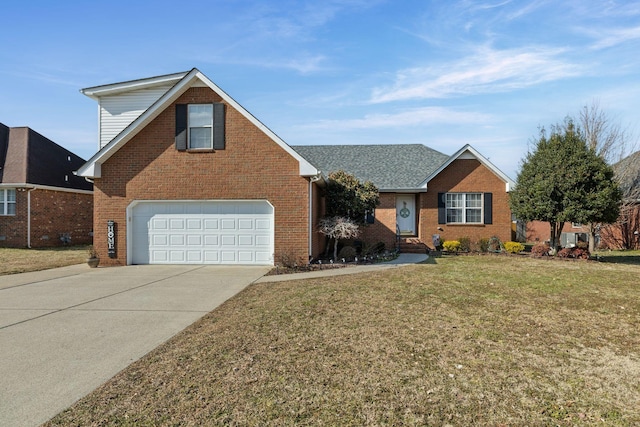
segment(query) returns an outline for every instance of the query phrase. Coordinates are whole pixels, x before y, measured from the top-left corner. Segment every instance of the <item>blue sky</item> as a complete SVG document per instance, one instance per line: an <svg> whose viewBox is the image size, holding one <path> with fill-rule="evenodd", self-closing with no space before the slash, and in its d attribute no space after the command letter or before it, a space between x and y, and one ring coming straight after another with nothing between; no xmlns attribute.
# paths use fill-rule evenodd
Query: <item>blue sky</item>
<svg viewBox="0 0 640 427"><path fill-rule="evenodd" d="M291 145L421 143L450 155L469 142L514 180L529 143L541 127L557 123L595 101L613 119L637 134L640 122L640 1L571 0L491 1L360 0L258 1L240 0L182 1L28 1L3 3L0 34L0 122L10 126L28 126L86 159L97 151L97 103L78 92L81 88L183 71L196 67Z"/></svg>

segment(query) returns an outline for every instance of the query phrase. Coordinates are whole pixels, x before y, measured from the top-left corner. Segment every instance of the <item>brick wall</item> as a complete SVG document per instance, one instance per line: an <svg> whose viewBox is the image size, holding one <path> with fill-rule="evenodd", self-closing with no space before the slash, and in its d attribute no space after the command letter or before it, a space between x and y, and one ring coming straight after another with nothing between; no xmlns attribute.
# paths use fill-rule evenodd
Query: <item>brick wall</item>
<svg viewBox="0 0 640 427"><path fill-rule="evenodd" d="M511 214L508 204L508 195L506 191L505 182L484 166L479 161L471 159L458 159L453 162L444 170L428 183L428 192L420 196L421 213L419 227L421 240L431 246L431 239L433 234L440 234L442 240L455 240L461 237L469 237L472 242L477 242L482 238L489 238L496 236L502 241L510 241L512 237L511 233L512 227ZM464 225L438 224L438 194L448 192L492 192L493 206L493 224ZM444 231L437 230L440 226Z"/></svg>
<svg viewBox="0 0 640 427"><path fill-rule="evenodd" d="M74 193L70 192L39 189L31 190L31 248L63 246L64 244L60 238L61 234L68 234L71 238L71 245L92 243L91 233L93 226L93 196L89 194ZM19 187L16 191L16 216L0 216L0 236L4 236L4 240L0 240L0 247L28 247L28 202L27 189Z"/></svg>
<svg viewBox="0 0 640 427"><path fill-rule="evenodd" d="M395 249L396 229L396 193L380 193L380 204L376 207L375 214L375 222L363 228L363 232L361 238L366 244L371 245L375 244L379 242L383 242L386 248L390 250Z"/></svg>
<svg viewBox="0 0 640 427"><path fill-rule="evenodd" d="M101 259L101 265L126 265L126 207L134 200L265 199L275 207L275 260L282 255L296 256L306 260L308 256L308 180L299 176L299 163L231 106L227 105L225 119L226 149L213 152L180 152L175 149L175 104L223 102L221 98L207 87L189 89L178 99L102 165L102 178L96 179L94 184L95 202L95 245ZM109 259L107 255L106 226L108 219L117 222L117 259Z"/></svg>

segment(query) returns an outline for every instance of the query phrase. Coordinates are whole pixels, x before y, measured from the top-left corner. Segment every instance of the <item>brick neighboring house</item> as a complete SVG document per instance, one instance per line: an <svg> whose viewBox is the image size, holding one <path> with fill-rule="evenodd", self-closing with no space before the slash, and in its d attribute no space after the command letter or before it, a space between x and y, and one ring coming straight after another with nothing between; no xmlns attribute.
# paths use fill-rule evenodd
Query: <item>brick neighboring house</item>
<svg viewBox="0 0 640 427"><path fill-rule="evenodd" d="M322 191L326 176L337 164L326 158L316 157L309 147L292 147L288 145L197 69L186 72L82 89L83 93L99 102L100 150L78 170L78 175L94 179L94 204L95 244L104 265L193 263L198 264L254 264L271 265L286 257L305 261L323 253L325 238L317 232L317 224L324 210ZM382 188L381 204L376 211L374 224L366 229L364 239L384 242L391 248L395 245L396 217L403 235L431 242L431 234L440 233L443 239L468 236L474 239L496 235L505 241L511 238L511 216L506 200L511 181L469 145L450 157L420 145L384 146L315 147L327 155L345 159L347 150L367 165L361 171L355 162L347 170L362 179L371 179Z"/></svg>
<svg viewBox="0 0 640 427"><path fill-rule="evenodd" d="M8 127L0 123L0 247L25 247L29 248L59 246L66 244L86 244L92 242L93 207L92 184L72 173L86 161L27 127Z"/></svg>

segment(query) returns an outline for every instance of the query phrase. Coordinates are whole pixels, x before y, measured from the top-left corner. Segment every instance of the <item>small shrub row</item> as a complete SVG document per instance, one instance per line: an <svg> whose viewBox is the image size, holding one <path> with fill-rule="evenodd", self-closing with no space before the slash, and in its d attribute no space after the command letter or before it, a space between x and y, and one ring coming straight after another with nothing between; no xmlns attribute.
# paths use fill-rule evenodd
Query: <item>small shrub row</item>
<svg viewBox="0 0 640 427"><path fill-rule="evenodd" d="M587 259L589 259L590 255L589 250L584 248L578 247L573 247L571 248L564 248L557 252L557 256L561 258Z"/></svg>

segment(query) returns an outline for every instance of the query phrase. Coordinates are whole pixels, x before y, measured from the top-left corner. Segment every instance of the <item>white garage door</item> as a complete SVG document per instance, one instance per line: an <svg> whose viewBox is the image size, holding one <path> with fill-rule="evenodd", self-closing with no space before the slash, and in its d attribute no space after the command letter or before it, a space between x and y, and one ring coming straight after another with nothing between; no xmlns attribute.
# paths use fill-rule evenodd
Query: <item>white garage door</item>
<svg viewBox="0 0 640 427"><path fill-rule="evenodd" d="M273 265L273 253L274 231L273 206L266 201L182 201L180 202L134 202L130 207L131 229L131 264L246 264Z"/></svg>

